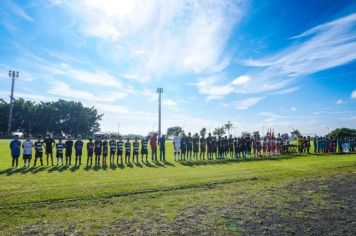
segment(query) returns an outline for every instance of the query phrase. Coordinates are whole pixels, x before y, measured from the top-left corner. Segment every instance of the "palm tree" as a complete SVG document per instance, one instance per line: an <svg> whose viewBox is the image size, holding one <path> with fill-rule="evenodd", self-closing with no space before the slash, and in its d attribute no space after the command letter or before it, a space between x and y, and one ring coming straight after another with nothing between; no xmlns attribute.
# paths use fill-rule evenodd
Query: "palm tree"
<svg viewBox="0 0 356 236"><path fill-rule="evenodd" d="M227 131L228 131L228 136L230 133L229 134L230 130L233 126L233 123L232 125L231 121L228 121L224 126Z"/></svg>

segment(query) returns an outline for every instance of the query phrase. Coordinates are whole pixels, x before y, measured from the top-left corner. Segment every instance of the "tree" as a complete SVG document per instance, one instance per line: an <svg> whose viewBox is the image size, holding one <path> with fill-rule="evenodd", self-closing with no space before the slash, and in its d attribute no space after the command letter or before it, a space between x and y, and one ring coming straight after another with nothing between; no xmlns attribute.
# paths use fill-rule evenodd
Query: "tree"
<svg viewBox="0 0 356 236"><path fill-rule="evenodd" d="M223 126L221 127L215 128L215 130L213 132L214 135L221 136L225 134L225 127Z"/></svg>
<svg viewBox="0 0 356 236"><path fill-rule="evenodd" d="M205 127L201 129L200 132L201 136L205 136L207 131L207 129Z"/></svg>
<svg viewBox="0 0 356 236"><path fill-rule="evenodd" d="M260 136L259 131L254 131L253 133L253 137L257 139L260 139Z"/></svg>
<svg viewBox="0 0 356 236"><path fill-rule="evenodd" d="M301 134L299 130L297 129L296 129L292 131L291 134L292 137L299 137Z"/></svg>
<svg viewBox="0 0 356 236"><path fill-rule="evenodd" d="M336 129L329 134L327 135L329 136L339 138L352 137L356 137L356 129L344 128L338 128Z"/></svg>
<svg viewBox="0 0 356 236"><path fill-rule="evenodd" d="M242 132L242 136L241 134L242 138L251 138L251 134L248 132Z"/></svg>
<svg viewBox="0 0 356 236"><path fill-rule="evenodd" d="M230 130L233 126L234 125L230 122L232 121L228 121L224 126L224 127L228 132L228 134L230 134Z"/></svg>
<svg viewBox="0 0 356 236"><path fill-rule="evenodd" d="M180 133L184 130L179 126L176 126L168 128L166 134L167 132L167 136L172 136L178 134L176 133Z"/></svg>

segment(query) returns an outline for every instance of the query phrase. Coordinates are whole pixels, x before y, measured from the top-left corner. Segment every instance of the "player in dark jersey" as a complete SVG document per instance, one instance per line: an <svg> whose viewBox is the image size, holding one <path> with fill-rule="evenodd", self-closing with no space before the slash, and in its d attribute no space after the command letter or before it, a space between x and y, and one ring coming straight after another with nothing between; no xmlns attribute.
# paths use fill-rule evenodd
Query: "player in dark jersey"
<svg viewBox="0 0 356 236"><path fill-rule="evenodd" d="M159 151L160 157L160 161L164 162L166 161L165 152L165 146L166 140L165 135L163 135L158 139L158 143L160 152Z"/></svg>
<svg viewBox="0 0 356 236"><path fill-rule="evenodd" d="M102 152L102 142L101 137L97 137L94 143L94 147L95 161L95 166L100 166L100 159Z"/></svg>
<svg viewBox="0 0 356 236"><path fill-rule="evenodd" d="M211 133L209 133L207 139L206 138L207 148L207 159L210 160L212 159L213 147L213 136L212 138Z"/></svg>
<svg viewBox="0 0 356 236"><path fill-rule="evenodd" d="M234 140L234 144L233 142L234 148L234 158L238 159L237 158L239 157L238 146L238 140L235 136Z"/></svg>
<svg viewBox="0 0 356 236"><path fill-rule="evenodd" d="M198 160L199 146L199 136L197 132L193 137L192 141L193 145L193 158L194 160Z"/></svg>
<svg viewBox="0 0 356 236"><path fill-rule="evenodd" d="M89 140L86 146L87 148L87 168L89 165L90 162L90 166L91 168L92 164L94 149L94 144L91 137L90 139L89 137Z"/></svg>
<svg viewBox="0 0 356 236"><path fill-rule="evenodd" d="M62 137L59 137L59 141L58 142L55 146L56 146L56 150L57 166L58 166L61 161L61 163L62 167L64 163L63 162L63 154L64 144L62 142Z"/></svg>
<svg viewBox="0 0 356 236"><path fill-rule="evenodd" d="M226 135L223 140L223 147L224 145L223 149L224 153L223 151L223 158L227 158L228 157L229 147L229 143L228 138Z"/></svg>
<svg viewBox="0 0 356 236"><path fill-rule="evenodd" d="M212 161L215 155L215 159L218 159L218 142L216 137L213 137L212 146L212 154L211 159Z"/></svg>
<svg viewBox="0 0 356 236"><path fill-rule="evenodd" d="M148 142L149 136L147 137L143 137L143 139L141 141L141 158L143 163L143 158L145 154L146 160L147 163L148 161Z"/></svg>
<svg viewBox="0 0 356 236"><path fill-rule="evenodd" d="M230 135L228 141L228 151L230 155L230 158L233 158L234 156L234 137L233 139L232 135Z"/></svg>
<svg viewBox="0 0 356 236"><path fill-rule="evenodd" d="M138 137L135 137L133 143L133 163L135 160L135 156L136 158L136 162L138 162L139 150L139 144Z"/></svg>
<svg viewBox="0 0 356 236"><path fill-rule="evenodd" d="M121 166L123 163L123 157L122 159L123 151L123 146L124 144L120 135L117 142L117 166L119 163L119 156L121 161Z"/></svg>
<svg viewBox="0 0 356 236"><path fill-rule="evenodd" d="M37 140L34 144L35 153L34 166L35 168L38 157L40 160L41 166L43 166L43 145L44 145L42 141L41 142L41 138L43 137L39 136L38 135Z"/></svg>
<svg viewBox="0 0 356 236"><path fill-rule="evenodd" d="M223 138L220 137L222 136L218 136L217 144L218 146L217 145L218 149L218 159L222 159L223 157L224 147L224 143Z"/></svg>
<svg viewBox="0 0 356 236"><path fill-rule="evenodd" d="M78 135L78 139L76 140L74 144L75 152L75 166L77 166L77 164L81 165L82 152L83 146L84 145L82 139L81 135Z"/></svg>
<svg viewBox="0 0 356 236"><path fill-rule="evenodd" d="M103 167L107 167L107 159L109 147L108 137L106 136L104 136L104 141L102 143L102 149L103 161L102 165Z"/></svg>
<svg viewBox="0 0 356 236"><path fill-rule="evenodd" d="M51 159L51 164L53 167L53 147L55 146L55 142L51 135L52 134L47 134L46 140L45 138L44 140L46 155L47 167L49 164L49 156Z"/></svg>
<svg viewBox="0 0 356 236"><path fill-rule="evenodd" d="M131 145L130 140L128 137L125 143L125 163L130 162L131 149Z"/></svg>
<svg viewBox="0 0 356 236"><path fill-rule="evenodd" d="M203 133L201 138L200 139L200 160L205 160L206 146L206 140L204 136L204 133Z"/></svg>
<svg viewBox="0 0 356 236"><path fill-rule="evenodd" d="M110 151L110 166L114 166L115 161L116 147L116 141L114 136L112 136L110 142L109 141Z"/></svg>
<svg viewBox="0 0 356 236"><path fill-rule="evenodd" d="M186 160L187 143L187 138L185 134L183 132L181 139L181 160L184 161Z"/></svg>
<svg viewBox="0 0 356 236"><path fill-rule="evenodd" d="M192 160L192 156L193 144L193 140L191 134L191 132L188 132L188 136L186 138L187 154L187 160L190 159L188 160Z"/></svg>
<svg viewBox="0 0 356 236"><path fill-rule="evenodd" d="M73 148L73 142L70 135L67 137L67 141L65 143L65 149L66 149L65 153L66 161L66 165L71 165L72 150Z"/></svg>

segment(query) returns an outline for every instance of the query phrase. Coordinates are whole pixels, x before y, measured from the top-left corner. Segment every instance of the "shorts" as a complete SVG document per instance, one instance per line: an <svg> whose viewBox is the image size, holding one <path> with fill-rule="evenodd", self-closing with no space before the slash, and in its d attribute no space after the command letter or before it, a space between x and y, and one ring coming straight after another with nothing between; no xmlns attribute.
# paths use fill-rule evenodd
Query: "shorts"
<svg viewBox="0 0 356 236"><path fill-rule="evenodd" d="M138 150L134 150L134 155L138 155L139 153L139 151Z"/></svg>
<svg viewBox="0 0 356 236"><path fill-rule="evenodd" d="M174 147L174 151L180 153L178 152L182 152L181 151L180 147Z"/></svg>
<svg viewBox="0 0 356 236"><path fill-rule="evenodd" d="M123 150L122 149L118 149L117 154L116 152L117 156L122 156Z"/></svg>
<svg viewBox="0 0 356 236"><path fill-rule="evenodd" d="M63 160L63 153L56 153L56 157L58 158L62 158Z"/></svg>
<svg viewBox="0 0 356 236"><path fill-rule="evenodd" d="M13 160L14 159L18 159L20 155L19 154L17 155L12 155Z"/></svg>
<svg viewBox="0 0 356 236"><path fill-rule="evenodd" d="M125 155L130 155L131 153L131 151L130 150L126 150L125 153Z"/></svg>
<svg viewBox="0 0 356 236"><path fill-rule="evenodd" d="M43 157L43 153L35 153L35 158L42 158Z"/></svg>
<svg viewBox="0 0 356 236"><path fill-rule="evenodd" d="M110 155L112 156L116 154L116 149L114 150L110 150Z"/></svg>
<svg viewBox="0 0 356 236"><path fill-rule="evenodd" d="M93 151L88 151L87 154L89 157L92 156L93 156Z"/></svg>
<svg viewBox="0 0 356 236"><path fill-rule="evenodd" d="M107 157L108 155L108 153L106 152L102 154L104 156L102 157Z"/></svg>
<svg viewBox="0 0 356 236"><path fill-rule="evenodd" d="M52 149L48 149L47 151L46 149L46 155L53 155L53 150Z"/></svg>
<svg viewBox="0 0 356 236"><path fill-rule="evenodd" d="M95 155L98 156L102 155L101 154L101 151L95 151Z"/></svg>
<svg viewBox="0 0 356 236"><path fill-rule="evenodd" d="M67 157L71 157L72 155L72 150L68 150L67 152L66 150L65 156Z"/></svg>
<svg viewBox="0 0 356 236"><path fill-rule="evenodd" d="M76 151L76 156L82 156L82 151Z"/></svg>
<svg viewBox="0 0 356 236"><path fill-rule="evenodd" d="M23 159L26 160L30 160L32 158L32 154L23 154Z"/></svg>

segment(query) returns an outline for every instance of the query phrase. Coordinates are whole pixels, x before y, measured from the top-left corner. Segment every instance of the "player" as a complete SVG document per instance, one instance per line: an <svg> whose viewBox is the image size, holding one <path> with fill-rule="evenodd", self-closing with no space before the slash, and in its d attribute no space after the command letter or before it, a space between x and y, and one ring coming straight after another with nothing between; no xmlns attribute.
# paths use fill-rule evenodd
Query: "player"
<svg viewBox="0 0 356 236"><path fill-rule="evenodd" d="M213 147L213 138L211 137L211 133L209 133L207 139L206 138L207 148L207 159L210 160L212 159Z"/></svg>
<svg viewBox="0 0 356 236"><path fill-rule="evenodd" d="M200 160L205 160L206 146L206 140L204 136L205 136L203 132L202 135L200 139Z"/></svg>
<svg viewBox="0 0 356 236"><path fill-rule="evenodd" d="M191 134L191 132L188 132L188 135L186 139L187 151L187 160L190 159L188 160L192 160L192 156L193 144L193 140Z"/></svg>
<svg viewBox="0 0 356 236"><path fill-rule="evenodd" d="M131 149L131 145L129 137L127 137L127 139L125 143L125 163L130 162Z"/></svg>
<svg viewBox="0 0 356 236"><path fill-rule="evenodd" d="M62 167L64 165L63 160L63 154L64 144L62 142L62 137L59 137L59 140L57 144L55 144L56 148L56 155L57 161L57 165L58 167L60 160L61 162Z"/></svg>
<svg viewBox="0 0 356 236"><path fill-rule="evenodd" d="M90 139L89 137L89 140L86 146L87 148L87 167L89 167L89 162L90 164L90 168L92 165L93 156L94 150L94 144L91 137Z"/></svg>
<svg viewBox="0 0 356 236"><path fill-rule="evenodd" d="M218 142L216 137L214 136L212 140L212 154L211 159L212 161L215 155L215 159L218 159Z"/></svg>
<svg viewBox="0 0 356 236"><path fill-rule="evenodd" d="M43 141L42 143L41 138L43 137L39 136L38 135L37 140L34 144L35 153L34 166L35 168L37 161L38 157L40 160L41 166L43 166Z"/></svg>
<svg viewBox="0 0 356 236"><path fill-rule="evenodd" d="M12 168L18 168L18 161L20 154L21 150L21 141L17 140L19 139L19 135L15 135L14 140L13 139L10 143L10 147L12 159Z"/></svg>
<svg viewBox="0 0 356 236"><path fill-rule="evenodd" d="M176 133L176 134L173 138L174 155L174 159L175 161L180 160L181 148L181 136L180 138L179 133Z"/></svg>
<svg viewBox="0 0 356 236"><path fill-rule="evenodd" d="M120 136L118 137L117 146L117 154L116 152L117 158L117 165L119 165L119 158L120 156L121 164L122 166L123 162L123 157L122 159L123 152L123 148L124 144L122 140L122 137Z"/></svg>
<svg viewBox="0 0 356 236"><path fill-rule="evenodd" d="M114 162L116 151L116 141L114 136L112 136L110 142L109 141L110 151L110 166L114 166Z"/></svg>
<svg viewBox="0 0 356 236"><path fill-rule="evenodd" d="M95 162L95 166L100 166L100 159L102 152L102 142L101 137L98 136L95 141L94 144Z"/></svg>
<svg viewBox="0 0 356 236"><path fill-rule="evenodd" d="M198 160L199 146L199 136L197 132L193 137L193 141L192 139L193 145L193 158L194 160Z"/></svg>
<svg viewBox="0 0 356 236"><path fill-rule="evenodd" d="M136 157L136 161L138 164L139 149L139 143L137 135L134 139L133 144L133 162L135 161L135 157Z"/></svg>
<svg viewBox="0 0 356 236"><path fill-rule="evenodd" d="M150 143L152 154L152 161L157 161L157 134L155 134L151 137L150 142Z"/></svg>
<svg viewBox="0 0 356 236"><path fill-rule="evenodd" d="M164 162L166 161L165 156L165 144L166 138L165 140L165 135L162 135L158 140L158 142L160 153L159 152L160 156L160 161Z"/></svg>
<svg viewBox="0 0 356 236"><path fill-rule="evenodd" d="M66 165L71 165L72 150L73 148L73 142L71 138L71 135L68 135L67 140L64 145L66 150L65 155L66 161Z"/></svg>
<svg viewBox="0 0 356 236"><path fill-rule="evenodd" d="M228 152L230 153L230 157L233 158L234 156L234 139L232 135L229 135L228 144Z"/></svg>
<svg viewBox="0 0 356 236"><path fill-rule="evenodd" d="M105 169L107 166L107 158L109 146L108 137L106 136L104 136L104 141L102 143L102 148L103 162L102 164Z"/></svg>
<svg viewBox="0 0 356 236"><path fill-rule="evenodd" d="M186 160L187 143L187 138L185 134L183 132L181 139L181 161Z"/></svg>
<svg viewBox="0 0 356 236"><path fill-rule="evenodd" d="M78 163L80 167L81 163L82 154L83 144L84 146L81 135L78 135L78 139L76 141L74 145L75 149L75 165L76 167Z"/></svg>
<svg viewBox="0 0 356 236"><path fill-rule="evenodd" d="M51 134L47 134L47 136L44 140L46 156L46 162L48 167L49 163L49 156L51 159L51 164L53 167L53 149L55 145L55 143L54 139L53 139Z"/></svg>
<svg viewBox="0 0 356 236"><path fill-rule="evenodd" d="M142 140L141 141L141 159L143 163L143 159L144 155L146 158L146 162L148 162L148 142L149 136L145 137L144 136Z"/></svg>
<svg viewBox="0 0 356 236"><path fill-rule="evenodd" d="M26 138L26 139L22 144L23 152L24 168L26 168L26 161L28 165L27 167L30 167L30 163L32 158L32 151L33 143L32 143L30 135L29 134Z"/></svg>

